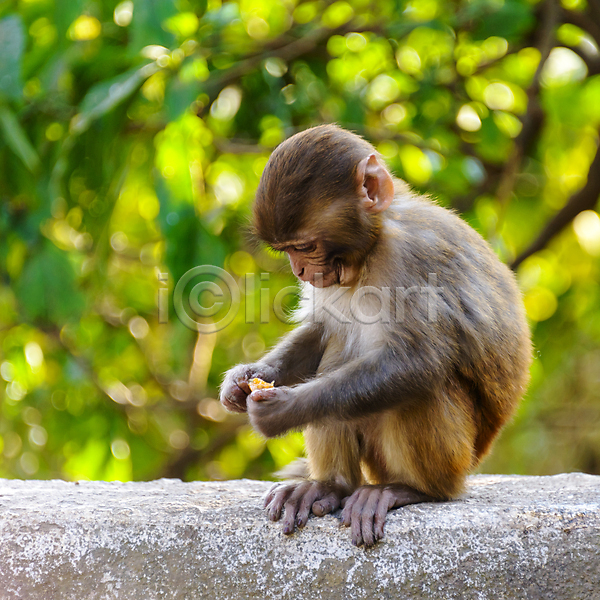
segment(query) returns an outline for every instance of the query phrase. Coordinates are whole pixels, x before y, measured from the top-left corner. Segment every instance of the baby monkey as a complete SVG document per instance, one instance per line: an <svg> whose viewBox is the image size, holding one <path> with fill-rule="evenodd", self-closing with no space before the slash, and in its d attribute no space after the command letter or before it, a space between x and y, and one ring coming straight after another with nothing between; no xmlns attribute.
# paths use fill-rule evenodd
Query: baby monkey
<svg viewBox="0 0 600 600"><path fill-rule="evenodd" d="M282 522L286 534L305 525L311 512L319 517L342 507L342 523L350 527L353 544L371 546L382 537L387 511L408 504L450 499L461 493L467 475L482 459L502 427L512 415L527 385L532 346L521 297L512 272L501 263L483 238L454 213L411 191L404 182L393 177L375 148L359 136L333 125L322 125L291 136L273 152L261 178L252 214L257 235L275 250L287 252L292 270L302 284L301 325L286 336L259 363L235 366L226 374L220 393L221 402L230 411L247 412L252 426L268 438L302 427L307 455L305 477L275 485L265 499L269 519ZM251 392L248 382L257 377L276 386Z"/></svg>

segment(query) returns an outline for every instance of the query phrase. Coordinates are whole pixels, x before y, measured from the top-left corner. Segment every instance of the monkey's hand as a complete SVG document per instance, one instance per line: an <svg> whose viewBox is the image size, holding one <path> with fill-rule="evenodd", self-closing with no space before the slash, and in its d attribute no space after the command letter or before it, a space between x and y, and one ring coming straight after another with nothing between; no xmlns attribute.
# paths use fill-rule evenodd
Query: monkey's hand
<svg viewBox="0 0 600 600"><path fill-rule="evenodd" d="M341 515L342 525L351 527L352 543L357 546L364 544L365 548L372 546L384 536L384 528L387 512L393 508L423 502L434 501L435 499L404 484L390 484L386 485L368 485L357 488L352 495L342 501L344 507Z"/></svg>
<svg viewBox="0 0 600 600"><path fill-rule="evenodd" d="M271 381L275 379L275 370L267 365L255 364L242 364L232 368L226 374L220 389L220 401L226 409L232 412L246 412L247 408L247 397L251 392L248 381L253 378L259 378L267 381Z"/></svg>
<svg viewBox="0 0 600 600"><path fill-rule="evenodd" d="M264 506L271 521L278 521L281 517L283 511L283 532L288 535L294 532L295 527L301 528L305 526L311 511L318 517L333 512L340 506L342 498L346 497L350 491L349 487L333 482L301 481L295 482L279 483L272 487L265 499Z"/></svg>
<svg viewBox="0 0 600 600"><path fill-rule="evenodd" d="M269 388L254 391L248 398L247 408L250 422L254 428L266 437L275 437L305 423L301 417L301 407L297 399L297 393L293 388L282 386L281 387Z"/></svg>

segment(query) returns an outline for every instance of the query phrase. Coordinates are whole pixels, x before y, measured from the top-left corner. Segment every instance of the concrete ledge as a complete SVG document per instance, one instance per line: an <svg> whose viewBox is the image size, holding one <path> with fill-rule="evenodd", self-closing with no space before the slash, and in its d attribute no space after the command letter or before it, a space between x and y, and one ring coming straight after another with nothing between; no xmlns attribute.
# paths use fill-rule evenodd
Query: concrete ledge
<svg viewBox="0 0 600 600"><path fill-rule="evenodd" d="M549 477L473 476L463 499L443 504L425 504L402 508L389 515L384 541L369 551L352 547L348 530L340 528L336 517L311 518L304 530L289 537L283 536L279 524L268 523L260 507L269 483L249 481L194 483L166 480L144 483L123 483L0 480L0 599L54 600L111 599L135 600L174 599L349 599L425 598L488 599L600 599L600 476L573 474Z"/></svg>

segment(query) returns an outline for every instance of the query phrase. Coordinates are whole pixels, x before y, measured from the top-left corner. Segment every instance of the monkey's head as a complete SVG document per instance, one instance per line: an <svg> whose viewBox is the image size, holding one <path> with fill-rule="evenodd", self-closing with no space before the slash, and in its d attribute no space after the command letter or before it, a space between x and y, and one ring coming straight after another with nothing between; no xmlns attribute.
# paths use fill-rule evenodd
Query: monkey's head
<svg viewBox="0 0 600 600"><path fill-rule="evenodd" d="M376 242L381 227L381 213L391 205L394 194L394 181L373 146L358 136L334 125L321 125L296 134L277 147L270 157L260 181L253 210L255 231L260 238L276 250L284 251L288 254L293 272L299 279L320 287L336 284L350 285L354 282L367 255Z"/></svg>

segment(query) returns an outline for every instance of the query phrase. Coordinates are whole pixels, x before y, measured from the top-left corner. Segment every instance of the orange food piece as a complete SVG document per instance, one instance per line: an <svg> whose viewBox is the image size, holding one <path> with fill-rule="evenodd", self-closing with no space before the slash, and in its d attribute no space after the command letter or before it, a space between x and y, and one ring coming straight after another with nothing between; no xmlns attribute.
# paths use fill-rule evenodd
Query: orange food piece
<svg viewBox="0 0 600 600"><path fill-rule="evenodd" d="M274 386L274 381L270 383L266 382L259 378L253 378L248 381L248 384L252 392L262 389L273 388Z"/></svg>

